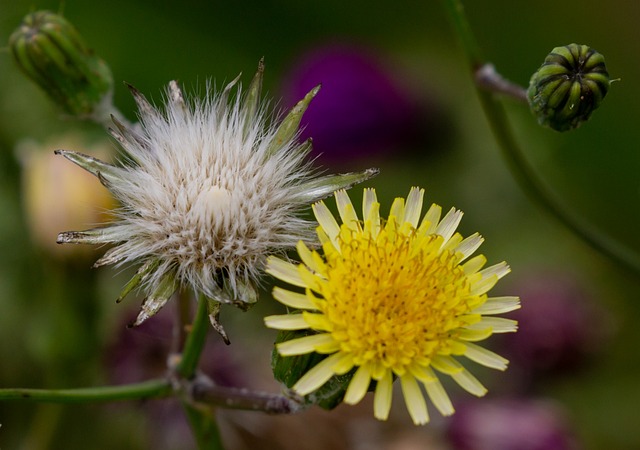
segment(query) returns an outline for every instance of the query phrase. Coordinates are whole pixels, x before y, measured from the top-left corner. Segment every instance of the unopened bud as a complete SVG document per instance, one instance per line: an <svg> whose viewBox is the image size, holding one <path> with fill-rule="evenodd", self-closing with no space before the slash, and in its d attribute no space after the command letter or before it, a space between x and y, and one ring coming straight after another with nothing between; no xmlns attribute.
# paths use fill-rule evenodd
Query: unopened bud
<svg viewBox="0 0 640 450"><path fill-rule="evenodd" d="M62 16L46 11L37 11L26 16L19 27L14 31L9 40L11 52L20 69L33 81L40 86L61 109L70 115L82 118L89 118L101 115L110 102L113 84L111 72L107 64L90 50L75 27Z"/></svg>
<svg viewBox="0 0 640 450"><path fill-rule="evenodd" d="M548 126L557 131L566 131L579 127L583 122L587 121L592 113L600 104L608 92L610 81L603 55L585 45L572 44L554 48L547 56L544 62L531 78L527 94L531 109L541 125Z"/></svg>

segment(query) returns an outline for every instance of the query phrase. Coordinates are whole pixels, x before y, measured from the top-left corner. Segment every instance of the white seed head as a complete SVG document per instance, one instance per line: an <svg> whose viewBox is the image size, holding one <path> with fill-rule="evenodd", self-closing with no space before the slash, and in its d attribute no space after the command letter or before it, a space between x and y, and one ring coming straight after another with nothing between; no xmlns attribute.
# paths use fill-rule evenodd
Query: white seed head
<svg viewBox="0 0 640 450"><path fill-rule="evenodd" d="M337 188L347 187L375 175L377 171L314 178L306 158L311 146L297 143L297 125L313 95L308 95L278 124L271 124L265 110L256 103L248 104L254 95L238 96L229 103L227 96L230 86L223 93L214 93L208 88L206 100L186 100L176 83L172 82L168 88L166 105L163 110L155 108L137 90L130 88L138 105L140 123L135 127L127 127L114 119L116 129L110 130L126 152L126 163L117 168L82 154L66 151L58 152L100 178L121 204L116 221L108 227L80 232L62 232L57 240L62 243L116 243L96 265L111 264L142 263L141 269L125 288L122 297L138 284L142 285L156 312L180 286L190 287L212 299L225 302L250 302L255 300L255 286L267 255L293 249L299 240L313 239L313 223L300 218L300 213L313 201L328 195Z"/></svg>

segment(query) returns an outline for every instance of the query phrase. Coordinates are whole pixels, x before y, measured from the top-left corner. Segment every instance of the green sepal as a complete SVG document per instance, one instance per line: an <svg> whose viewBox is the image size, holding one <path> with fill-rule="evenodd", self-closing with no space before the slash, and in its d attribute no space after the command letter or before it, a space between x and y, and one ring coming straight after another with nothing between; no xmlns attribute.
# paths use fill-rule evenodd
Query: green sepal
<svg viewBox="0 0 640 450"><path fill-rule="evenodd" d="M172 273L167 273L160 281L153 292L143 301L140 311L136 319L131 326L133 327L138 326L157 313L169 300L178 288L178 284L174 274Z"/></svg>
<svg viewBox="0 0 640 450"><path fill-rule="evenodd" d="M206 297L204 298L207 303L207 311L212 328L221 336L225 344L229 345L230 341L228 335L219 320L222 304L216 300Z"/></svg>
<svg viewBox="0 0 640 450"><path fill-rule="evenodd" d="M110 184L122 180L123 169L117 167L85 154L72 151L58 149L54 151L54 154L63 156L92 174L97 177L105 187L109 188Z"/></svg>
<svg viewBox="0 0 640 450"><path fill-rule="evenodd" d="M364 171L341 174L330 175L313 179L300 185L296 189L298 192L294 194L296 199L304 203L312 203L330 196L334 192L341 189L348 189L357 184L365 181L379 174L379 169L375 168L371 168Z"/></svg>
<svg viewBox="0 0 640 450"><path fill-rule="evenodd" d="M158 259L151 259L146 262L138 269L134 275L124 287L116 300L116 303L120 303L131 291L143 282L146 277L158 267L160 260Z"/></svg>
<svg viewBox="0 0 640 450"><path fill-rule="evenodd" d="M59 233L56 242L59 244L101 244L110 243L118 240L119 233L116 227L103 227L82 231L68 231Z"/></svg>
<svg viewBox="0 0 640 450"><path fill-rule="evenodd" d="M314 88L300 101L295 105L282 121L275 134L267 150L267 155L270 156L274 154L295 136L298 131L301 120L304 113L312 100L320 90L320 84Z"/></svg>
<svg viewBox="0 0 640 450"><path fill-rule="evenodd" d="M291 356L281 356L274 346L271 362L273 374L275 379L290 388L306 373L317 364L328 356L316 353L311 353L303 355ZM341 375L335 375L317 390L307 395L303 398L303 402L307 405L317 405L325 409L329 410L333 409L342 403L348 386L356 370L355 368L348 373ZM289 340L306 336L313 334L313 332L306 330L298 330L294 331L279 331L276 339L276 343L284 342Z"/></svg>
<svg viewBox="0 0 640 450"><path fill-rule="evenodd" d="M264 68L264 59L262 58L259 62L257 71L252 80L243 102L243 111L245 116L244 131L245 134L251 129L256 115L258 111L263 82Z"/></svg>
<svg viewBox="0 0 640 450"><path fill-rule="evenodd" d="M255 287L250 283L246 283L238 279L236 281L235 291L227 276L222 276L222 286L209 293L212 295L211 300L225 304L232 304L246 311L258 301L258 293Z"/></svg>

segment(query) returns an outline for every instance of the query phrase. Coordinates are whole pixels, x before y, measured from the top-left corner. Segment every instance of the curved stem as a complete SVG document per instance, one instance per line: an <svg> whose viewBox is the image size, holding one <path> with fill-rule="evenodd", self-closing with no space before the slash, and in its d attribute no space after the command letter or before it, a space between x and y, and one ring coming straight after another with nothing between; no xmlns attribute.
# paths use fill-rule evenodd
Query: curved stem
<svg viewBox="0 0 640 450"><path fill-rule="evenodd" d="M158 379L138 383L119 386L107 386L88 388L62 389L24 389L20 388L0 389L0 401L7 400L16 400L55 403L76 403L117 401L164 397L172 395L172 386L168 379Z"/></svg>
<svg viewBox="0 0 640 450"><path fill-rule="evenodd" d="M448 11L457 34L462 42L462 46L471 65L473 72L483 64L483 58L479 47L464 13L464 6L460 0L444 0L445 6Z"/></svg>
<svg viewBox="0 0 640 450"><path fill-rule="evenodd" d="M493 93L484 89L476 82L476 90L483 109L504 157L514 177L526 194L535 202L544 208L572 232L595 249L627 269L640 274L640 256L636 253L611 238L589 224L583 219L574 214L564 205L560 203L538 177L525 158L515 139L502 104L495 97ZM485 65L481 57L479 48L468 23L460 0L444 0L446 8L450 13L456 33L460 36L467 59L470 64L474 80L478 79L478 73Z"/></svg>

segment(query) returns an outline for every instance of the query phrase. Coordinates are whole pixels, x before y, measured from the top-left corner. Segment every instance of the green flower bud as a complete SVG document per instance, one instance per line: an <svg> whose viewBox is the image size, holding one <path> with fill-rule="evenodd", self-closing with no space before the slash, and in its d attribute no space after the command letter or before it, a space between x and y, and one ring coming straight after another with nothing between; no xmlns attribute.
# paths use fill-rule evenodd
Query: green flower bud
<svg viewBox="0 0 640 450"><path fill-rule="evenodd" d="M71 23L61 16L47 11L37 11L26 16L10 38L9 43L12 54L19 67L28 77L42 88L66 113L82 118L96 118L106 113L111 99L113 80L109 67L87 47L82 37Z"/></svg>
<svg viewBox="0 0 640 450"><path fill-rule="evenodd" d="M585 45L572 44L554 48L547 56L544 62L531 78L527 95L532 112L538 118L538 122L557 131L566 131L579 127L584 121L588 120L593 111L598 107L608 92L610 81L603 55Z"/></svg>

